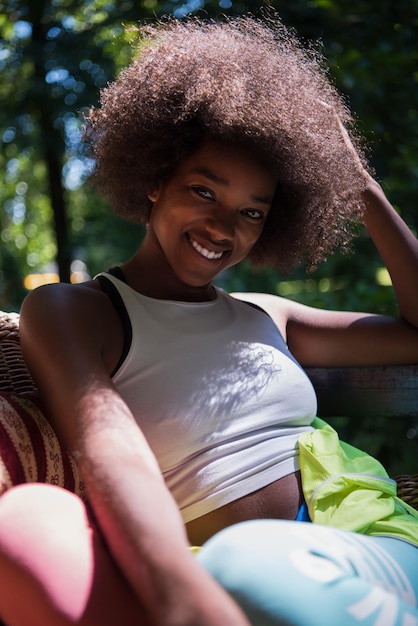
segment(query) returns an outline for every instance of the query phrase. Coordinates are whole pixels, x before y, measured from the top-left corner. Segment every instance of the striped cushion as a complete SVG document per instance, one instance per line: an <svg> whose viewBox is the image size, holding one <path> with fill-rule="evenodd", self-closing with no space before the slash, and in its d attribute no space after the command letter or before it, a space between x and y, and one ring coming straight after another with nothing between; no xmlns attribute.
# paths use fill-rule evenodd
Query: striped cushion
<svg viewBox="0 0 418 626"><path fill-rule="evenodd" d="M30 482L40 482L54 484L70 490L85 499L84 486L81 480L75 461L61 446L58 439L42 411L40 402L36 397L0 392L0 495L14 485Z"/></svg>

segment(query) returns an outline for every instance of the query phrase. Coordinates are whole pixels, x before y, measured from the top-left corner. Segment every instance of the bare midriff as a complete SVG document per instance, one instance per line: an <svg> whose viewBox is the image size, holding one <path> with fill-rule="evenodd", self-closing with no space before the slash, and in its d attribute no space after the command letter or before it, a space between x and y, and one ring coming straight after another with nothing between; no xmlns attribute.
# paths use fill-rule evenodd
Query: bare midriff
<svg viewBox="0 0 418 626"><path fill-rule="evenodd" d="M303 500L300 478L300 472L295 472L280 479L260 489L193 520L185 524L191 545L201 545L217 532L228 526L242 521L254 519L280 519L295 520Z"/></svg>

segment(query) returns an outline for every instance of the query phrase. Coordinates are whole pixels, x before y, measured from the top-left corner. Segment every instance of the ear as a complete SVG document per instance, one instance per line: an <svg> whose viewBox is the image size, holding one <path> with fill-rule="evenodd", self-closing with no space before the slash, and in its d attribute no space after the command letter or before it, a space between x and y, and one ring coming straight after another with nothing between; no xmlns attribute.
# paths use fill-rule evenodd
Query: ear
<svg viewBox="0 0 418 626"><path fill-rule="evenodd" d="M148 193L147 196L150 201L154 203L158 201L160 194L161 189L161 185L157 185L159 186L154 190L153 191Z"/></svg>

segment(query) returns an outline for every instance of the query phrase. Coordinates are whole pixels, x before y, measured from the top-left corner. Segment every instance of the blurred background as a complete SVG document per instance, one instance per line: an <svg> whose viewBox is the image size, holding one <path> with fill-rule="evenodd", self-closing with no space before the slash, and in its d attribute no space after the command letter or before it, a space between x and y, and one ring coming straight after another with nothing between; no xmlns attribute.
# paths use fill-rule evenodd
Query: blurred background
<svg viewBox="0 0 418 626"><path fill-rule="evenodd" d="M228 0L123 0L116 2L104 0L0 0L0 310L18 311L27 291L45 282L63 281L82 282L100 271L127 259L137 247L144 231L117 218L88 182L93 166L80 147L80 131L83 113L98 102L99 92L131 58L132 35L125 28L169 14L180 19L191 14L203 16L238 15L267 5L275 7L286 25L294 28L306 43L320 40L332 79L345 96L370 147L370 160L390 200L416 233L418 223L418 0L277 0L272 2ZM290 277L282 277L274 271L253 272L245 263L221 276L218 284L227 289L268 291L320 307L398 313L388 274L364 233L360 233L351 256L335 255L309 275L302 268ZM346 421L343 416L337 422L347 439L379 457L393 473L418 471L418 424L413 420L384 421L376 420Z"/></svg>

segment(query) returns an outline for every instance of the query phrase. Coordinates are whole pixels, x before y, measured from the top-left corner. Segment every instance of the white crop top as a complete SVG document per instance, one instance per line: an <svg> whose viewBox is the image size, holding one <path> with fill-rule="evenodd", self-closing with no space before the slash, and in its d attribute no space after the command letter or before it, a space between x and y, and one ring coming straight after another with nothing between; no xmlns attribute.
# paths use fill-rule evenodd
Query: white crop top
<svg viewBox="0 0 418 626"><path fill-rule="evenodd" d="M217 289L215 300L207 302L180 302L154 299L140 294L112 275L101 274L114 284L122 300L131 324L132 338L125 357L112 378L119 392L129 406L157 459L166 482L180 509L185 523L265 486L298 469L297 439L301 433L312 429L310 425L316 413L316 396L309 379L290 353L275 324L266 313Z"/></svg>

